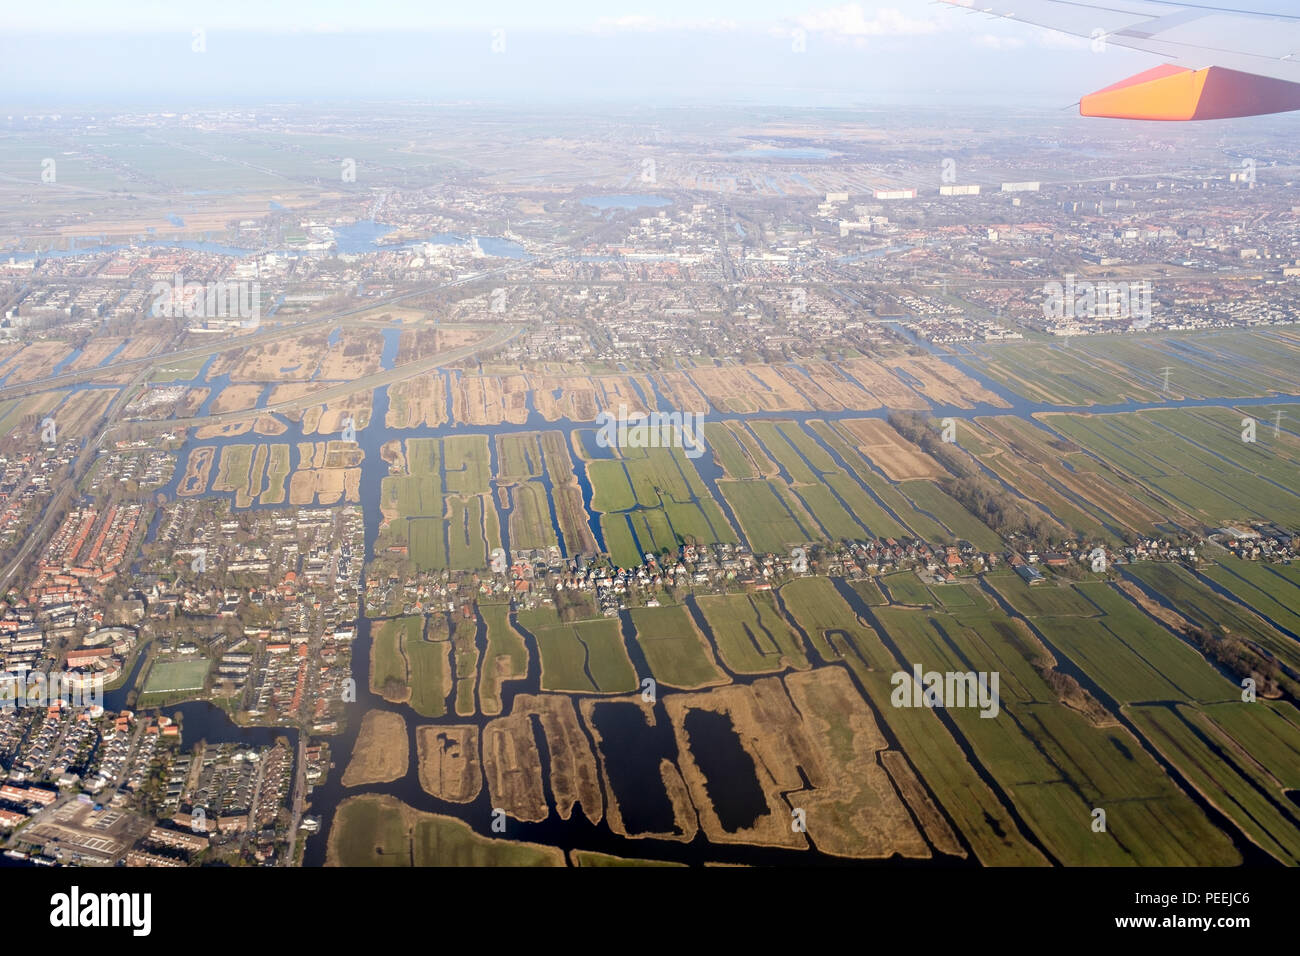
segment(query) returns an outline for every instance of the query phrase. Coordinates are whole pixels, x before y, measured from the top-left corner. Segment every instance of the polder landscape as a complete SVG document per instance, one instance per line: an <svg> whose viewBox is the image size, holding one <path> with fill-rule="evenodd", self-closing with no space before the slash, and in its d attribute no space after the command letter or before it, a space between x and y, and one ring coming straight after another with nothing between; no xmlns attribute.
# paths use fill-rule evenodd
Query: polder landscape
<svg viewBox="0 0 1300 956"><path fill-rule="evenodd" d="M1251 559L1219 530L1230 526L1254 545L1300 520L1299 438L1285 427L1243 444L1242 418L1294 417L1298 410L1265 387L1233 391L1188 361L1164 383L1151 371L1178 361L1187 339L1172 335L1117 347L997 346L948 357L900 348L894 360L859 357L836 366L736 365L609 373L578 366L538 373L493 362L367 395L357 489L370 543L361 634L353 649L358 698L337 751L346 771L312 796L334 811L326 835L308 844L308 859L342 865L751 863L912 860L975 865L1207 865L1300 861L1299 572L1289 561ZM707 453L694 459L679 448L600 448L590 421L622 402L641 412L680 406L706 408ZM922 671L998 673L1001 709L991 719L972 708L895 706L893 674ZM1198 351L1279 350L1278 368L1296 368L1297 337L1278 332L1201 336ZM221 457L238 454L241 487L250 443L234 438Z"/></svg>
<svg viewBox="0 0 1300 956"><path fill-rule="evenodd" d="M23 150L0 162L0 651L4 671L104 678L102 708L0 708L0 846L14 863L370 867L474 866L1263 867L1300 865L1300 286L1294 238L1300 190L1286 165L1259 166L1259 182L1233 179L1214 134L1175 131L1186 182L1122 138L1066 158L1059 116L962 129L962 169L985 170L985 191L942 195L933 180L953 127L875 115L669 111L644 130L624 115L526 119L511 111L395 106L370 114L271 107L260 113L158 115L33 121L9 136ZM1153 315L1046 317L1045 283L1151 277ZM197 298L226 283L258 284L260 312L205 315ZM41 212L8 184L47 154L60 159ZM1295 139L1265 136L1280 157Z"/></svg>

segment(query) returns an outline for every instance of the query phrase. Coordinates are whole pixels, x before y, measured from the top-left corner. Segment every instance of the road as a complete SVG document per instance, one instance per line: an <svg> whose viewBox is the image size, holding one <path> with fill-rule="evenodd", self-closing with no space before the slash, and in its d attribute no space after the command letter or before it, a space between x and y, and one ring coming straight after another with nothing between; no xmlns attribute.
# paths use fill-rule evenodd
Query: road
<svg viewBox="0 0 1300 956"><path fill-rule="evenodd" d="M129 401L130 397L148 372L147 368L140 371L128 386L119 390L104 413L103 426L93 441L87 443L73 460L70 477L59 484L58 490L45 506L37 523L31 528L21 549L0 574L0 595L6 591L13 576L34 548L42 544L46 539L55 516L60 513L66 503L78 494L77 488L94 461L107 436L114 426L114 420Z"/></svg>
<svg viewBox="0 0 1300 956"><path fill-rule="evenodd" d="M295 852L300 836L299 830L304 809L306 796L305 753L307 742L307 732L303 729L299 729L291 804L291 816L289 834L289 843L287 852L280 862L281 866L289 867L295 865Z"/></svg>

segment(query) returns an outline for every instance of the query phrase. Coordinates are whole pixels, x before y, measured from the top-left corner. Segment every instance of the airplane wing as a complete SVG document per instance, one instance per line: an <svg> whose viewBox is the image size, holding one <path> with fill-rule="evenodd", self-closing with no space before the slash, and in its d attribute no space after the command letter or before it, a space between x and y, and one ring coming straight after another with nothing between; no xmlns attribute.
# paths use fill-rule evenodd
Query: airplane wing
<svg viewBox="0 0 1300 956"><path fill-rule="evenodd" d="M1202 120L1266 114L1300 109L1300 13L1267 12L1199 3L1179 3L1156 0L940 0L947 4L1091 39L1098 50L1109 44L1146 51L1164 57L1168 62L1081 98L1081 115L1168 121Z"/></svg>

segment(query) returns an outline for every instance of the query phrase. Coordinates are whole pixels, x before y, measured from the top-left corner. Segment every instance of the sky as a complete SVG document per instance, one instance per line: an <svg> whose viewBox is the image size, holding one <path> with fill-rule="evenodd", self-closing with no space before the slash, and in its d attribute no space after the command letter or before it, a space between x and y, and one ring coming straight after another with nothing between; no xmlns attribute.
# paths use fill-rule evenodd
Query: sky
<svg viewBox="0 0 1300 956"><path fill-rule="evenodd" d="M1098 53L1084 40L921 0L850 3L700 0L512 2L407 2L400 0L121 0L44 0L9 7L0 26L0 102L9 110L53 104L155 103L176 106L298 100L477 99L522 103L538 101L603 102L656 106L689 103L844 106L899 102L940 106L972 103L1066 109L1087 93L1157 63L1154 57L1110 46Z"/></svg>

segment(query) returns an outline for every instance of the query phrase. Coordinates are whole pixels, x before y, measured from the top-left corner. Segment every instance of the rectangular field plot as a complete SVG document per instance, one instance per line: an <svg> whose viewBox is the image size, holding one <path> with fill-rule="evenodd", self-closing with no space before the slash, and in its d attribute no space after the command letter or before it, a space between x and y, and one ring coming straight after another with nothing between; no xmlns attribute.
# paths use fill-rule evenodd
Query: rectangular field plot
<svg viewBox="0 0 1300 956"><path fill-rule="evenodd" d="M205 659L196 661L161 661L153 664L143 690L143 694L166 694L202 690L211 663Z"/></svg>

